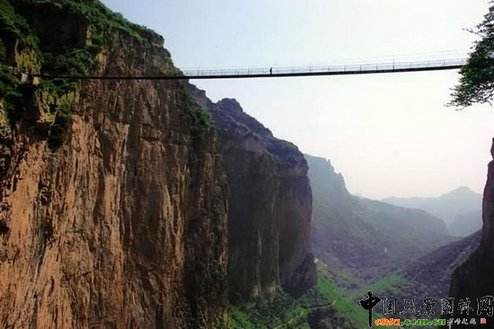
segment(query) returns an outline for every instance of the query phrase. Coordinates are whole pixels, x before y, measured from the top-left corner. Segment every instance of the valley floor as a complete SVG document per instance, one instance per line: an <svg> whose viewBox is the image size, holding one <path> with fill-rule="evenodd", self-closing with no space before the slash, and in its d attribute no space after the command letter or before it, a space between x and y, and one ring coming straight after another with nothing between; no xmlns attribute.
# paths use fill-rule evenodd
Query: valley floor
<svg viewBox="0 0 494 329"><path fill-rule="evenodd" d="M343 329L352 329L363 328L367 323L367 312L360 307L357 300L351 300L345 291L335 286L330 280L324 264L318 264L318 280L316 285L299 298L293 298L281 291L269 299L260 299L234 307L230 313L230 328L235 329L328 329L334 328Z"/></svg>

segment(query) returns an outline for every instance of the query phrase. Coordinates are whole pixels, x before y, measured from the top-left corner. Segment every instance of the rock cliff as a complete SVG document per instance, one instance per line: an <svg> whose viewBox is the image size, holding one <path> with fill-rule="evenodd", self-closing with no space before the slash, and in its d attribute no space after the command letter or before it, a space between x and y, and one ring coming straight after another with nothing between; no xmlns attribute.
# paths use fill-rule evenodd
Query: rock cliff
<svg viewBox="0 0 494 329"><path fill-rule="evenodd" d="M228 268L230 297L234 303L253 297L273 294L279 286L296 297L315 283L315 268L310 248L310 223L312 204L311 190L307 174L308 170L307 163L297 147L290 143L275 138L270 131L252 117L246 114L235 100L226 98L215 104L207 99L204 92L191 87L196 99L209 110L217 126L228 179L229 191L229 212L228 216L229 246L229 264Z"/></svg>
<svg viewBox="0 0 494 329"><path fill-rule="evenodd" d="M0 98L2 102L0 126L0 328L221 328L224 320L227 293L227 182L216 150L218 145L214 128L206 115L179 82L122 80L73 82L62 79L42 79L41 84L23 83L14 72L2 68ZM155 75L175 70L161 38L150 31L128 24L96 1L1 1L0 29L2 62L23 71L72 74L91 73L99 75Z"/></svg>
<svg viewBox="0 0 494 329"><path fill-rule="evenodd" d="M483 196L483 202L482 213L483 225L481 238L479 247L469 258L468 260L453 273L450 289L450 295L459 298L464 298L468 296L475 297L480 297L488 295L494 295L494 286L492 282L494 275L494 160L488 164L488 174ZM494 159L494 138L491 153Z"/></svg>
<svg viewBox="0 0 494 329"><path fill-rule="evenodd" d="M215 104L186 82L147 80L73 80L63 76L112 76L179 74L163 44L163 39L151 31L128 22L95 0L0 1L0 226L0 326L14 328L224 328L227 324L228 291L233 300L269 295L281 288L297 296L315 283L315 269L309 245L311 198L306 161L294 145L274 138L269 130L243 112L236 101L227 99ZM32 73L45 75L41 80L30 77Z"/></svg>

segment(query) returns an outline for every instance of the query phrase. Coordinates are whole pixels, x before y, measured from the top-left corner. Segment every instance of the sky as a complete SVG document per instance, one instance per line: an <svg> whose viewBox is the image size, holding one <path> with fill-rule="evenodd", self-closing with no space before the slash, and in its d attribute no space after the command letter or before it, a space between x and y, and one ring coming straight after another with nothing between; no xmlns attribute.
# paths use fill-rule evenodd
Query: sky
<svg viewBox="0 0 494 329"><path fill-rule="evenodd" d="M373 75L194 81L214 102L224 98L236 98L246 112L268 127L276 137L293 142L302 152L330 159L335 169L343 174L349 191L367 197L378 199L386 197L437 196L461 186L467 186L479 193L483 192L490 155L491 140L494 135L494 109L489 105L475 105L461 111L445 106L451 99L450 94L459 79L458 71L427 72ZM488 0L252 0L248 1L216 0L102 0L106 5L132 21L155 30L165 38L165 46L171 53L176 66L183 69L229 68L326 65L459 58L466 57L477 35L467 31L481 22L488 8Z"/></svg>

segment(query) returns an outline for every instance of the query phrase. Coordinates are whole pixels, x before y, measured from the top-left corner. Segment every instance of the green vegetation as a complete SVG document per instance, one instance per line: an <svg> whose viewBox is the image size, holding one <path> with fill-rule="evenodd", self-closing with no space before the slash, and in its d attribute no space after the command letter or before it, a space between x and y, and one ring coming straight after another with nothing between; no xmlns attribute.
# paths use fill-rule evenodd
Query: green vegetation
<svg viewBox="0 0 494 329"><path fill-rule="evenodd" d="M7 113L4 109L3 106L3 104L0 104L0 138L7 135L10 131L10 125Z"/></svg>
<svg viewBox="0 0 494 329"><path fill-rule="evenodd" d="M207 111L204 107L200 105L194 100L195 105L194 103L192 114L193 113L192 117L193 125L202 127L207 126L205 127L211 128L214 126L210 112Z"/></svg>
<svg viewBox="0 0 494 329"><path fill-rule="evenodd" d="M370 285L368 289L374 292L378 295L382 295L385 294L389 296L397 296L401 295L403 290L407 290L409 284L407 279L403 275L396 273L394 273Z"/></svg>
<svg viewBox="0 0 494 329"><path fill-rule="evenodd" d="M230 329L246 329L253 328L260 329L289 328L294 329L319 328L324 329L337 328L342 329L361 328L367 324L367 312L358 305L358 299L350 299L344 291L336 287L330 280L324 264L318 264L318 280L316 285L299 298L293 298L280 291L269 299L263 298L233 308L230 314Z"/></svg>
<svg viewBox="0 0 494 329"><path fill-rule="evenodd" d="M493 97L494 87L493 83L494 77L494 6L491 6L488 13L484 16L484 20L473 32L479 35L481 39L474 44L474 51L470 56L466 64L460 71L461 78L458 85L454 88L453 99L449 105L461 108L467 107L475 103L489 103Z"/></svg>
<svg viewBox="0 0 494 329"><path fill-rule="evenodd" d="M21 119L25 119L51 125L48 134L48 144L52 150L57 149L63 142L69 130L70 122L70 108L78 98L82 83L74 80L58 78L54 79L43 79L39 85L31 85L31 81L20 81L20 73L38 73L62 75L87 75L96 70L100 62L104 61L105 51L115 46L121 35L131 37L144 47L150 47L152 40L159 37L146 28L129 22L120 14L114 13L97 0L90 1L74 0L43 0L27 2L0 0L0 135L8 133L12 124ZM204 111L196 110L198 117L196 121L207 122ZM76 30L77 37L68 32L64 34L58 30ZM56 26L43 27L52 21Z"/></svg>
<svg viewBox="0 0 494 329"><path fill-rule="evenodd" d="M2 67L0 67L0 136L7 134L10 130L10 122L8 112L9 112L9 108L12 109L13 104L18 98L22 96L16 87L18 86L19 80L9 71Z"/></svg>
<svg viewBox="0 0 494 329"><path fill-rule="evenodd" d="M178 94L178 104L182 104L183 109L184 119L187 123L187 124L191 129L191 134L195 144L200 145L204 132L208 131L214 128L214 124L210 113L199 104L190 94L185 88L185 87L181 85Z"/></svg>
<svg viewBox="0 0 494 329"><path fill-rule="evenodd" d="M57 54L53 53L45 53L45 64L43 69L49 72L55 72L59 73L60 72L65 75L85 75L89 74L92 70L96 68L95 63L89 51L85 49L72 49L62 53Z"/></svg>
<svg viewBox="0 0 494 329"><path fill-rule="evenodd" d="M1 58L3 63L7 58L8 47L14 48L13 51L18 69L26 71L38 71L40 67L41 52L38 46L39 41L35 33L31 33L30 27L26 19L17 13L13 6L6 0L0 0L0 29L1 33L0 60Z"/></svg>
<svg viewBox="0 0 494 329"><path fill-rule="evenodd" d="M114 32L119 32L132 37L140 41L144 41L145 37L155 33L145 27L127 21L120 13L116 13L112 11L105 6L98 0L87 1L75 0L53 0L44 2L49 2L59 9L63 9L70 13L84 16L89 21L92 28L91 41L92 45L101 47L112 43L109 41L113 41L117 34Z"/></svg>
<svg viewBox="0 0 494 329"><path fill-rule="evenodd" d="M54 121L49 132L48 145L51 149L55 149L59 148L62 144L67 133L68 128L70 121L70 108L66 103L64 106L60 107L56 113Z"/></svg>
<svg viewBox="0 0 494 329"><path fill-rule="evenodd" d="M319 275L317 285L315 289L315 293L320 296L315 300L327 301L335 311L339 318L339 323L343 323L347 327L362 327L362 325L367 323L369 314L358 305L358 300L365 297L365 292L363 292L362 296L357 296L357 298L351 298L342 290L336 287L330 280L328 275L324 271L319 271ZM374 318L376 318L378 314L374 314Z"/></svg>
<svg viewBox="0 0 494 329"><path fill-rule="evenodd" d="M0 59L1 63L6 63L8 56L8 51L12 52L10 48L13 44L16 46L13 53L19 69L24 70L34 70L39 69L39 62L35 59L39 52L35 36L29 32L29 26L24 18L16 13L15 9L5 0L0 0ZM14 104L19 103L19 99L23 96L19 89L20 82L17 76L10 70L4 66L0 66L0 133L4 134L10 130L10 122L8 113L14 109Z"/></svg>
<svg viewBox="0 0 494 329"><path fill-rule="evenodd" d="M432 297L438 299L443 298L448 296L452 272L468 258L474 250L478 247L480 239L480 231L460 240L444 246L410 263L406 266L372 283L368 288L380 296L391 296L401 300L412 297L418 300L428 297Z"/></svg>
<svg viewBox="0 0 494 329"><path fill-rule="evenodd" d="M230 328L235 329L263 328L267 329L280 328L305 328L301 326L307 317L307 310L302 307L297 301L282 291L280 291L269 299L260 299L253 302L244 304L234 309L231 313L231 323Z"/></svg>

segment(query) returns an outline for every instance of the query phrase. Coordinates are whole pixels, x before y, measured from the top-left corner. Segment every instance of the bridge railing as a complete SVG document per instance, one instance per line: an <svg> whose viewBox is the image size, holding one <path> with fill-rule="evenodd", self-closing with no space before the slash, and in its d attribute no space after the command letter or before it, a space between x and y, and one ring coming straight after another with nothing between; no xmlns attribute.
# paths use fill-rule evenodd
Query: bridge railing
<svg viewBox="0 0 494 329"><path fill-rule="evenodd" d="M464 65L466 61L465 59L450 59L446 60L414 61L402 61L382 63L346 64L323 66L278 67L250 67L230 69L185 69L180 71L186 76L250 76L248 75L256 76L263 75L261 76L291 74L317 73L340 72L372 72L395 71L411 69L424 69L456 67Z"/></svg>

